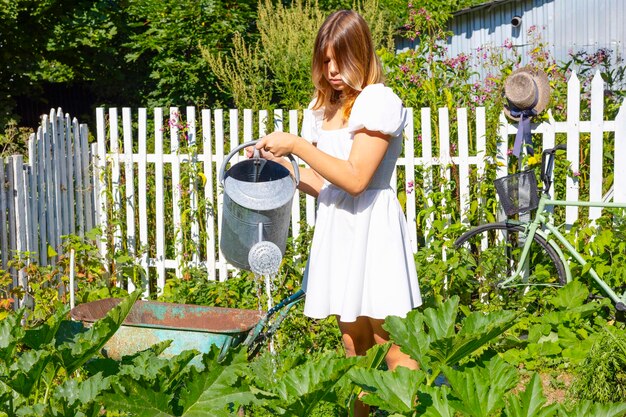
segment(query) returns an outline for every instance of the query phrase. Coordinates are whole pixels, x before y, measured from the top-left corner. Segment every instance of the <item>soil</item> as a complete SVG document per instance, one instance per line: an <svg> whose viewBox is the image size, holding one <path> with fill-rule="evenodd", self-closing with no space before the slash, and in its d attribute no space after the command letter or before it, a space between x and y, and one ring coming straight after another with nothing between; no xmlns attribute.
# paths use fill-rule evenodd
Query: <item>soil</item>
<svg viewBox="0 0 626 417"><path fill-rule="evenodd" d="M564 403L568 397L568 392L573 380L573 374L562 372L558 374L548 373L539 373L542 384L543 393L547 400L547 404L558 403ZM525 373L521 375L520 381L516 389L520 391L525 389L525 387L529 380L531 375Z"/></svg>

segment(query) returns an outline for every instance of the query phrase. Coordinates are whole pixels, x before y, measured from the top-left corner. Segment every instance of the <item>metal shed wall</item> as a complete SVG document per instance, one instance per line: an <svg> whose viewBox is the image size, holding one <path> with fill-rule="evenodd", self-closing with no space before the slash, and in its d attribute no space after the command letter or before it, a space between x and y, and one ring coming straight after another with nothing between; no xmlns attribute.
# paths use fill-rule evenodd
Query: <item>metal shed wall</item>
<svg viewBox="0 0 626 417"><path fill-rule="evenodd" d="M489 45L493 47L502 47L508 38L523 57L523 64L527 64L530 50L528 31L534 25L540 30L541 38L547 45L558 62L566 62L570 60L569 53L584 50L592 54L601 48L611 49L613 61L624 57L626 40L626 0L513 0L507 1L492 2L457 13L450 24L450 30L454 33L448 40L448 49L450 56L455 56L462 52L467 54L475 53L478 47ZM397 50L415 47L415 43L405 39L398 39ZM522 18L520 27L512 27L511 18L516 15Z"/></svg>

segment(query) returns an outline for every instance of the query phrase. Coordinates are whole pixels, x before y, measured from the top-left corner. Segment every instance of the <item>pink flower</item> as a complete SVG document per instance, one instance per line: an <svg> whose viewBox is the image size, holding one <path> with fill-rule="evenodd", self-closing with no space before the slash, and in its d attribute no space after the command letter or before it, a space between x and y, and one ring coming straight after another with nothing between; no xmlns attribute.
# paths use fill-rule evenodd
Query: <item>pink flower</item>
<svg viewBox="0 0 626 417"><path fill-rule="evenodd" d="M412 181L408 181L406 185L406 192L407 194L411 194L414 190L414 182Z"/></svg>

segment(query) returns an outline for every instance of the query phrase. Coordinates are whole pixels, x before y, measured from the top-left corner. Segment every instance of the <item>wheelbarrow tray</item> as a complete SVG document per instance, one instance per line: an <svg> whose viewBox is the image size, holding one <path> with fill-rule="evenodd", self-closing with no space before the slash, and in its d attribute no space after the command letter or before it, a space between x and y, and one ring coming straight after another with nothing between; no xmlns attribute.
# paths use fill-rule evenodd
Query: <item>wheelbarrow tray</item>
<svg viewBox="0 0 626 417"><path fill-rule="evenodd" d="M120 328L105 345L102 352L105 356L118 360L127 355L131 355L164 341L171 340L171 344L161 355L165 357L175 356L185 350L194 349L202 353L208 353L214 344L223 350L241 343L255 326L266 316L263 311L147 301L139 300L134 305ZM71 318L89 326L94 322L102 318L122 300L117 298L109 298L78 305L70 311Z"/></svg>

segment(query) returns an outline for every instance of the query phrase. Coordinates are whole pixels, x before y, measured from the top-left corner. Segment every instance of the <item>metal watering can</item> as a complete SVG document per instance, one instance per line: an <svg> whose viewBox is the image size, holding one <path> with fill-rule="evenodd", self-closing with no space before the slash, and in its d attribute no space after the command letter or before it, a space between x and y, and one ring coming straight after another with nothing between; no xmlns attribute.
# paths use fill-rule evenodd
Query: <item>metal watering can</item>
<svg viewBox="0 0 626 417"><path fill-rule="evenodd" d="M286 245L293 197L299 181L299 171L297 163L293 156L288 156L294 168L294 176L283 166L276 162L260 158L259 151L255 150L253 158L241 161L226 169L229 160L242 149L257 144L254 140L240 145L231 151L223 161L219 174L219 179L224 191L222 224L221 229L220 248L225 258L233 265L239 268L249 270L261 275L269 275L277 273Z"/></svg>

